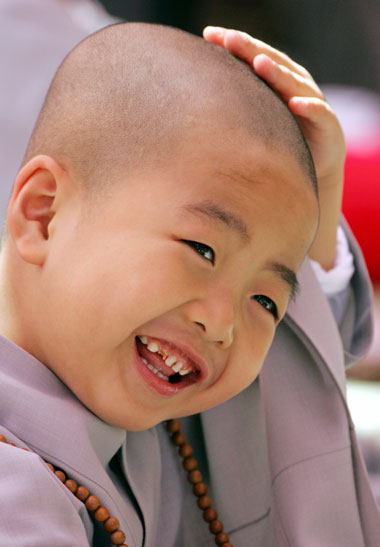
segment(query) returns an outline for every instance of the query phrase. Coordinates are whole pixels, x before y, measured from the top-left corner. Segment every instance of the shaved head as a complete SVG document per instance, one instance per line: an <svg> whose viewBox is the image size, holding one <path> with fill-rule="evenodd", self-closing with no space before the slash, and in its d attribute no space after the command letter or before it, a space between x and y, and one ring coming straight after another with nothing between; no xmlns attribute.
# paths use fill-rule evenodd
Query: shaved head
<svg viewBox="0 0 380 547"><path fill-rule="evenodd" d="M285 315L290 296L297 286L296 274L314 240L318 225L319 211L312 160L298 125L288 108L245 62L237 59L226 50L180 30L156 25L129 23L107 27L81 42L64 60L53 79L29 143L22 170L18 173L8 208L8 232L0 256L0 333L26 351L58 378L87 409L106 423L139 432L175 416L187 416L217 406L247 388L258 375L280 320ZM144 339L159 344L163 351L182 361L180 370L147 350Z"/></svg>
<svg viewBox="0 0 380 547"><path fill-rule="evenodd" d="M23 164L37 154L47 154L61 162L63 166L73 170L86 188L96 187L98 182L105 186L110 173L123 172L125 176L137 169L156 167L174 154L176 145L192 133L196 129L222 123L227 128L240 128L274 150L288 150L295 156L311 180L316 191L317 186L314 168L310 153L298 124L286 106L264 81L256 76L252 68L222 48L183 31L169 27L139 23L124 23L104 28L82 41L64 60L53 79L31 137Z"/></svg>

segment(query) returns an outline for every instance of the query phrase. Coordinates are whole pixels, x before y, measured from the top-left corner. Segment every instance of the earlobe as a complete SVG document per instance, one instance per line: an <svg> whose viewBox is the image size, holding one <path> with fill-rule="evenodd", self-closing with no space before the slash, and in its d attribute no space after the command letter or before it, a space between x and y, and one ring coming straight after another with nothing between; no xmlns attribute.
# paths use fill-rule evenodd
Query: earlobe
<svg viewBox="0 0 380 547"><path fill-rule="evenodd" d="M49 240L49 225L54 215L54 201L57 189L57 182L62 172L60 165L52 157L40 155L33 158L21 169L17 176L8 209L8 229L11 236L21 258L30 264L42 265L45 261Z"/></svg>

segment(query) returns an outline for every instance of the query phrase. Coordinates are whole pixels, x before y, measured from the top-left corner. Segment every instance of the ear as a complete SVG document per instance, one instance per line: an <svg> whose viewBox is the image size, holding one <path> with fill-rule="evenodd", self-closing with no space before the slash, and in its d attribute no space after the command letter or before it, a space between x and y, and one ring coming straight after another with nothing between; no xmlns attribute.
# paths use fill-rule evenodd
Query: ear
<svg viewBox="0 0 380 547"><path fill-rule="evenodd" d="M8 231L22 259L31 264L43 265L48 248L49 236L49 225L54 215L53 205L57 190L57 186L64 172L62 168L53 158L43 155L39 155L30 160L18 173L14 186L8 209Z"/></svg>

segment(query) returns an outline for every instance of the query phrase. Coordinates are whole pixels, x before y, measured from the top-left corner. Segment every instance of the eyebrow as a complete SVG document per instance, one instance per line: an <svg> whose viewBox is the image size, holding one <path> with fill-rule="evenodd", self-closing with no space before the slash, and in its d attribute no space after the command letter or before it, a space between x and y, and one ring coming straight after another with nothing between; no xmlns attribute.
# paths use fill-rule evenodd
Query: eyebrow
<svg viewBox="0 0 380 547"><path fill-rule="evenodd" d="M300 285L295 272L283 264L276 262L272 262L268 264L268 269L279 276L290 288L290 300L293 301L296 297L299 290Z"/></svg>
<svg viewBox="0 0 380 547"><path fill-rule="evenodd" d="M213 202L209 201L201 201L203 202L188 204L183 207L184 210L191 213L199 213L204 215L219 223L221 223L238 233L244 242L248 242L251 238L249 234L247 226L244 221L233 213L222 208Z"/></svg>
<svg viewBox="0 0 380 547"><path fill-rule="evenodd" d="M216 222L221 223L231 230L235 231L245 243L251 240L246 223L240 218L233 213L222 208L213 202L207 200L197 203L193 203L187 204L182 207L183 210L192 214L201 214L206 216ZM277 275L281 280L287 284L290 290L290 300L294 300L299 290L299 283L296 275L293 270L281 263L274 261L267 264L267 269Z"/></svg>

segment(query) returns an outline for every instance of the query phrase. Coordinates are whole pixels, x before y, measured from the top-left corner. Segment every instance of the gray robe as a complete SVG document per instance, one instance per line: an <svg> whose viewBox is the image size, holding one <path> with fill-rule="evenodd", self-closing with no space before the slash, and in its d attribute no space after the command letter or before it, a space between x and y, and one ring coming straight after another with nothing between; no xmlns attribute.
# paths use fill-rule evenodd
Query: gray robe
<svg viewBox="0 0 380 547"><path fill-rule="evenodd" d="M201 470L209 484L214 503L235 547L378 547L380 543L380 516L370 488L345 399L344 366L362 354L368 346L370 335L370 288L361 256L350 236L350 244L356 260L356 272L352 281L352 297L338 326L307 260L299 273L301 292L278 329L275 340L258 379L242 393L219 407L183 420L183 427L194 446ZM70 477L87 486L120 521L130 547L196 547L214 544L162 424L145 432L127 432L104 423L85 408L53 373L31 356L4 338L0 343L0 431L19 447L27 446L32 452L0 443L0 547L23 545L30 547L106 546L110 543L98 524L94 525L82 503L70 493L46 467L40 456L65 470Z"/></svg>

